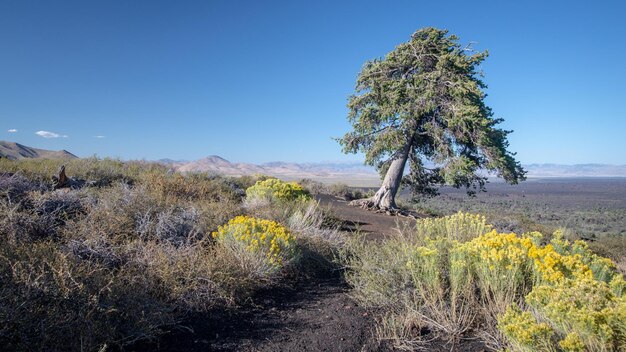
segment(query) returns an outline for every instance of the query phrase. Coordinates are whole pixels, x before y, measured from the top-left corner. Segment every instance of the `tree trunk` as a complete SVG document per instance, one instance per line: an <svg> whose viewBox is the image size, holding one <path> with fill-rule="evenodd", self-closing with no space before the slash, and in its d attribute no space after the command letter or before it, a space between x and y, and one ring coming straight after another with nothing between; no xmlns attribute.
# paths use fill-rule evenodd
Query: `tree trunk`
<svg viewBox="0 0 626 352"><path fill-rule="evenodd" d="M380 187L373 197L365 199L353 201L350 205L356 205L371 209L390 211L395 211L398 209L395 202L395 197L400 187L401 181L410 149L410 145L408 143L397 158L392 161Z"/></svg>

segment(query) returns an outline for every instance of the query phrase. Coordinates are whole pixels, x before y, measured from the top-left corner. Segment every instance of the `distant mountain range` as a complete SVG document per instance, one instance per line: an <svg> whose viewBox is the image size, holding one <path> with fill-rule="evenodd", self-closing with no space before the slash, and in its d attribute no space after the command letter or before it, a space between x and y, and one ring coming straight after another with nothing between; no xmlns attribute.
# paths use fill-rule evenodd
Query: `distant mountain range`
<svg viewBox="0 0 626 352"><path fill-rule="evenodd" d="M301 163L273 162L256 165L248 163L232 163L216 155L213 155L208 157L194 161L187 162L175 161L169 161L163 162L180 172L205 172L235 176L261 174L273 176L289 180L308 178L328 182L336 182L349 181L353 184L365 185L369 185L378 181L379 179L378 175L373 168L365 166L360 163Z"/></svg>
<svg viewBox="0 0 626 352"><path fill-rule="evenodd" d="M260 164L242 163L234 163L216 155L212 155L205 158L193 161L187 161L167 159L161 159L157 161L181 172L204 172L234 176L261 174L269 175L289 180L308 178L330 183L337 182L342 182L357 186L375 185L380 182L380 178L374 168L355 162L331 163L306 163L272 162ZM530 178L569 177L626 177L626 165L592 164L563 165L558 164L530 164L524 166ZM77 158L73 154L65 150L53 151L28 147L17 143L0 141L0 156L12 159L33 158Z"/></svg>
<svg viewBox="0 0 626 352"><path fill-rule="evenodd" d="M0 157L14 160L28 158L39 158L56 159L60 158L67 159L78 158L75 155L65 150L53 151L29 147L14 142L0 141Z"/></svg>
<svg viewBox="0 0 626 352"><path fill-rule="evenodd" d="M379 176L373 167L366 166L361 163L299 163L273 162L256 165L245 163L232 163L218 156L213 155L203 159L187 162L177 161L169 164L181 172L209 172L235 176L255 174L264 174L289 179L310 178L325 181L349 181L354 180L367 181L364 183L379 182ZM523 167L528 171L527 177L532 178L575 177L626 177L626 165L592 164L563 165L558 164L530 164Z"/></svg>
<svg viewBox="0 0 626 352"><path fill-rule="evenodd" d="M550 177L626 177L626 165L596 164L578 164L572 165L550 164L529 164L523 166L528 172L528 176L533 178Z"/></svg>

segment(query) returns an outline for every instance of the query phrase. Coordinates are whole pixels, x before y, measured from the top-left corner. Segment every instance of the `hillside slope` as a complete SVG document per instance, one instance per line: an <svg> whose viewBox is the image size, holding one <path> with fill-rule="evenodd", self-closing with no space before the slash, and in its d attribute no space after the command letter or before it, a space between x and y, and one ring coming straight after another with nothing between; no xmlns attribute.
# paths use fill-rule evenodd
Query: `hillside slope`
<svg viewBox="0 0 626 352"><path fill-rule="evenodd" d="M65 150L55 151L48 150L29 147L18 143L5 141L0 141L0 157L6 158L14 160L28 158L64 159L69 159L78 158L77 156Z"/></svg>
<svg viewBox="0 0 626 352"><path fill-rule="evenodd" d="M239 176L246 175L261 174L273 176L288 180L295 180L304 178L308 178L324 182L331 183L341 182L348 183L354 186L376 186L380 179L378 174L371 168L358 163L306 163L302 164L296 163L278 162L274 162L256 165L249 163L233 163L216 155L212 155L205 158L193 161L181 163L167 163L180 172L206 172L232 176Z"/></svg>

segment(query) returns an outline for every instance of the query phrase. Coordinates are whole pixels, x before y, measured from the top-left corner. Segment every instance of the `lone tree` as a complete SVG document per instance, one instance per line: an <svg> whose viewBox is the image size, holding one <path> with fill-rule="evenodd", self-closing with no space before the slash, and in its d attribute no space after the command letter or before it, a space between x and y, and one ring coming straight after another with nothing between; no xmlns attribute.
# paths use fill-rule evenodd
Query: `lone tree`
<svg viewBox="0 0 626 352"><path fill-rule="evenodd" d="M495 173L513 185L525 179L525 172L509 150L507 136L510 132L496 127L503 119L493 117L492 110L484 103L486 86L481 79L480 63L488 56L487 52L475 52L470 45L462 47L457 36L448 35L448 31L434 28L424 28L415 32L409 41L401 44L383 58L367 62L358 76L355 94L349 98L349 119L354 129L338 140L345 153L365 152L365 163L376 167L384 177L382 185L372 198L355 201L360 205L370 208L392 211L396 210L395 197L401 185L408 186L415 195L436 195L438 186L446 184L459 188L464 186L470 194L483 189L487 178L479 174L481 169ZM402 177L408 160L410 172Z"/></svg>

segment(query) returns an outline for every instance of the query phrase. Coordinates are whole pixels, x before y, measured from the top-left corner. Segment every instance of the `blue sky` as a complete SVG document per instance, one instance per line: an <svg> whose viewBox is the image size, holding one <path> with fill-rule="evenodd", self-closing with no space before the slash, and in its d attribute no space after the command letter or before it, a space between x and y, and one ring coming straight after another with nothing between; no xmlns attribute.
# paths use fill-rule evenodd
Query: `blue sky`
<svg viewBox="0 0 626 352"><path fill-rule="evenodd" d="M521 163L603 163L626 164L626 82L626 5L620 1L264 1L61 1L0 0L0 138L46 149L66 149L80 156L98 155L133 159L195 159L214 154L240 162L293 161L359 161L360 155L344 155L333 138L348 132L346 103L363 62L386 54L418 28L431 26L449 29L465 43L474 40L476 49L489 49L490 56L484 65L490 105L497 116L506 119L502 127L516 131L508 138ZM56 132L55 137L38 131Z"/></svg>

